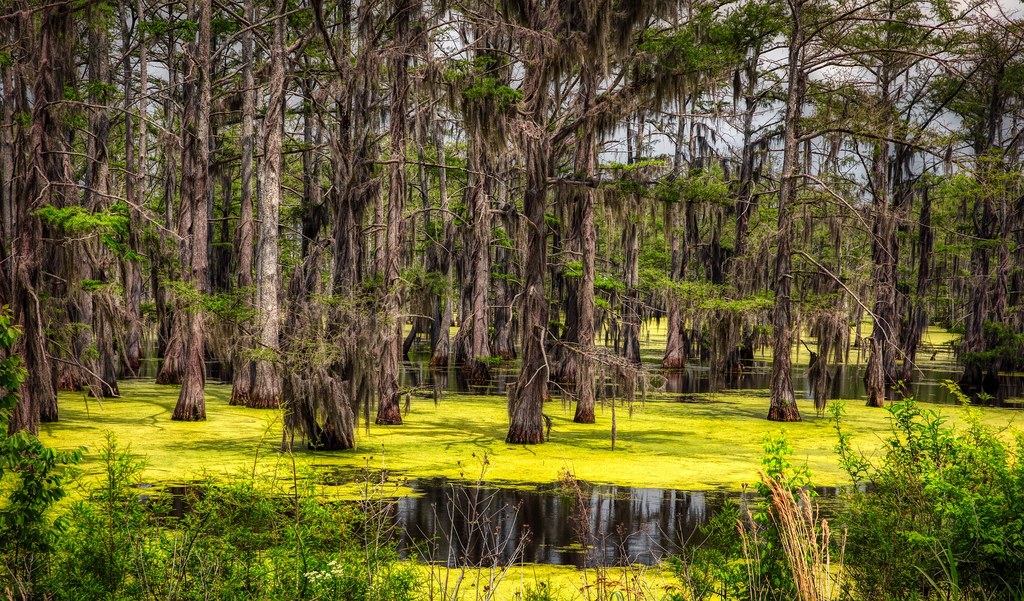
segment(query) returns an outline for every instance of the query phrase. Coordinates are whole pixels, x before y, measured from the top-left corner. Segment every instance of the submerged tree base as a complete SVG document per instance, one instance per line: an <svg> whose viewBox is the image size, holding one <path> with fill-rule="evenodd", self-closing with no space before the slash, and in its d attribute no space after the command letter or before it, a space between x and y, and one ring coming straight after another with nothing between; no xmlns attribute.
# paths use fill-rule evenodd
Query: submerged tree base
<svg viewBox="0 0 1024 601"><path fill-rule="evenodd" d="M206 420L205 410L197 406L190 404L187 406L183 406L176 408L171 418L174 421L194 422Z"/></svg>
<svg viewBox="0 0 1024 601"><path fill-rule="evenodd" d="M780 404L771 404L767 417L768 421L781 422L801 422L802 418L798 408L794 402Z"/></svg>
<svg viewBox="0 0 1024 601"><path fill-rule="evenodd" d="M178 371L167 369L161 369L155 380L155 384L168 386L181 385L182 381L182 374Z"/></svg>
<svg viewBox="0 0 1024 601"><path fill-rule="evenodd" d="M324 428L320 429L307 441L307 445L310 450L327 451L341 451L353 449L355 445L352 432L340 432L331 424L327 424Z"/></svg>
<svg viewBox="0 0 1024 601"><path fill-rule="evenodd" d="M403 421L399 405L397 395L390 399L382 401L379 405L377 415L375 421L375 425L402 425Z"/></svg>
<svg viewBox="0 0 1024 601"><path fill-rule="evenodd" d="M542 425L535 427L531 426L523 427L518 427L514 425L510 428L505 441L510 444L540 444L544 442L544 430Z"/></svg>
<svg viewBox="0 0 1024 601"><path fill-rule="evenodd" d="M491 378L490 369L486 363L477 359L469 359L460 367L460 372L467 381L474 384L486 384Z"/></svg>
<svg viewBox="0 0 1024 601"><path fill-rule="evenodd" d="M578 407L574 417L573 422L579 424L593 424L597 422L594 414L593 407L585 408L580 408Z"/></svg>

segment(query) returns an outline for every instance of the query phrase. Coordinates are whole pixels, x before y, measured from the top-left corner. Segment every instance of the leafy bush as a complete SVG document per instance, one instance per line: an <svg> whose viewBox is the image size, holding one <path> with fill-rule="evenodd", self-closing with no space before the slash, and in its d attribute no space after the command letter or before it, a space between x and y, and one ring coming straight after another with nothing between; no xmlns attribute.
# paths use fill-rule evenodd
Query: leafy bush
<svg viewBox="0 0 1024 601"><path fill-rule="evenodd" d="M259 478L248 475L190 485L171 494L140 487L143 464L132 457L131 451L109 436L100 456L105 477L69 508L64 520L67 526L54 547L53 567L45 585L46 594L55 599L329 599L375 601L411 599L417 583L413 569L398 561L385 504L369 498L360 504L332 502L315 493L308 478L288 479L286 490L276 478Z"/></svg>
<svg viewBox="0 0 1024 601"><path fill-rule="evenodd" d="M18 391L26 376L21 360L12 350L21 332L13 323L11 313L5 305L0 311L0 490L4 494L0 503L0 589L5 589L8 595L26 599L34 597L40 581L47 570L51 551L64 524L60 518L52 519L51 510L66 494L64 485L66 469L80 460L80 451L59 452L45 446L33 435L23 432L7 434L10 416L19 399Z"/></svg>
<svg viewBox="0 0 1024 601"><path fill-rule="evenodd" d="M884 442L884 454L874 463L850 449L849 438L842 432L838 408L832 411L840 438L840 459L858 487L851 493L843 517L849 531L846 566L856 591L865 599L925 599L933 591L949 599L994 598L1020 598L1024 588L1024 438L1019 433L1013 443L981 423L978 409L964 407L964 427L955 427L942 415L908 400L889 406L891 432Z"/></svg>
<svg viewBox="0 0 1024 601"><path fill-rule="evenodd" d="M767 599L790 600L799 598L778 527L777 507L772 501L772 491L766 482L773 481L780 484L782 493L792 495L794 504L801 502L801 492L810 489L810 476L806 466L794 466L790 461L793 450L783 434L765 436L761 470L762 478L757 487L758 499L752 508L741 507L731 500L702 528L703 540L698 541L688 557L672 559L667 566L681 582L683 591L675 599Z"/></svg>

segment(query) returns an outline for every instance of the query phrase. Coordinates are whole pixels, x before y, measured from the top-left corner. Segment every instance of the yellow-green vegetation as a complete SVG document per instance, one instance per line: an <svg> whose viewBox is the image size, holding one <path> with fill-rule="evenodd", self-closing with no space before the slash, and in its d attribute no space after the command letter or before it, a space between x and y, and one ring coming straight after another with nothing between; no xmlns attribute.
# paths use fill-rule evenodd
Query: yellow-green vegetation
<svg viewBox="0 0 1024 601"><path fill-rule="evenodd" d="M450 598L456 591L460 600L491 598L495 601L515 601L529 597L530 592L546 591L560 601L571 601L587 599L662 599L666 592L679 590L679 582L669 573L661 568L637 565L596 569L581 569L570 566L519 564L504 568L452 568L415 564L420 581L420 590L425 598ZM489 591L493 597L486 596Z"/></svg>
<svg viewBox="0 0 1024 601"><path fill-rule="evenodd" d="M928 326L923 333L918 355L917 363L919 367L940 367L948 369L957 369L952 345L957 344L961 336L938 326ZM667 336L667 319L645 321L642 325L640 334L642 345L641 351L645 362L659 364L663 355ZM804 342L813 350L816 350L817 342L805 329L800 334L801 343L792 345L791 361L794 366L807 366L811 358ZM857 334L857 326L851 326L849 334L851 346L848 358L848 364L867 364L867 348L854 348L852 344ZM758 361L769 362L773 359L770 345L755 349L754 357ZM873 323L869 318L860 323L860 336L864 339L870 338L873 330ZM603 345L603 333L598 333L596 342Z"/></svg>
<svg viewBox="0 0 1024 601"><path fill-rule="evenodd" d="M597 407L597 425L573 424L573 406L554 399L544 409L554 422L549 442L537 446L506 445L507 416L504 398L449 394L436 405L430 399L414 399L403 426L359 428L356 451L319 453L297 449L294 459L299 471L329 475L335 471L343 477L324 479L328 482L350 480L348 476L367 466L409 478L442 477L473 480L479 476L486 456L486 480L511 486L555 482L566 468L580 479L594 483L684 489L737 489L756 480L764 436L783 431L795 450L794 462L806 461L817 485L835 485L847 482L834 456L835 436L829 418L816 417L809 402L801 402L804 422L782 424L765 421L768 399L765 391L736 391L693 397L691 402L656 400L634 404L632 413L621 403L616 410L617 436L613 450L610 433L612 416L610 404ZM109 430L147 463L143 479L153 482L177 482L249 469L254 465L290 473L292 458L278 453L282 432L280 411L228 406L229 386L210 384L207 393L207 422L174 422L170 420L178 388L139 382L122 383L123 398L98 403L73 394L61 395L61 421L44 425L40 435L45 444L61 449L85 447L85 473L96 471L95 456ZM852 434L854 445L871 455L889 428L888 413L851 400L843 429ZM983 411L988 425L1019 429L1017 411L994 408ZM941 410L955 420L962 410L954 406L941 406ZM353 488L336 492L353 495Z"/></svg>

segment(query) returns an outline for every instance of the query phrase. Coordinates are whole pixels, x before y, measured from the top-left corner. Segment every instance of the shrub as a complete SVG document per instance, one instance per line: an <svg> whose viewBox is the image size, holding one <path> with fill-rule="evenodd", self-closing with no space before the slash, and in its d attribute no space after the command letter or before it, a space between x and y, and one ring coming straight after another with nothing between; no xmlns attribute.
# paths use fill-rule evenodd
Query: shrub
<svg viewBox="0 0 1024 601"><path fill-rule="evenodd" d="M841 409L832 411L841 442L839 448L842 462L858 486L851 494L842 517L849 528L847 567L856 591L865 599L914 599L926 597L933 591L949 599L1020 597L1024 566L1024 443L1020 434L1012 443L981 423L979 410L964 406L965 427L954 427L938 412L924 409L911 399L889 406L891 429L880 460L875 463L853 453L838 421Z"/></svg>
<svg viewBox="0 0 1024 601"><path fill-rule="evenodd" d="M143 463L132 458L131 451L109 436L100 454L105 477L68 508L64 521L67 525L55 548L53 568L46 584L47 594L57 599L329 599L375 601L411 599L417 583L412 569L399 562L394 548L391 523L384 502L367 496L361 504L332 501L314 491L312 480L292 473L287 480L243 474L218 480L194 483L172 493L139 488ZM142 489L152 493L140 499Z"/></svg>
<svg viewBox="0 0 1024 601"><path fill-rule="evenodd" d="M682 590L675 599L770 599L787 600L800 598L780 528L780 507L798 507L802 503L809 503L810 475L805 466L795 466L789 461L793 451L785 437L781 434L765 436L764 453L761 462L761 480L757 486L758 500L751 510L730 501L702 529L703 539L695 542L688 556L669 560L668 567L682 583ZM786 503L780 503L779 495L789 496Z"/></svg>
<svg viewBox="0 0 1024 601"><path fill-rule="evenodd" d="M59 452L45 446L34 436L24 432L7 434L10 414L18 401L18 391L26 376L20 357L12 352L20 331L12 322L11 314L6 306L0 309L0 491L4 492L0 506L0 589L6 589L8 595L26 599L35 596L39 582L47 570L52 548L63 525L61 518L52 519L52 507L65 497L65 477L67 469L80 460L80 451Z"/></svg>

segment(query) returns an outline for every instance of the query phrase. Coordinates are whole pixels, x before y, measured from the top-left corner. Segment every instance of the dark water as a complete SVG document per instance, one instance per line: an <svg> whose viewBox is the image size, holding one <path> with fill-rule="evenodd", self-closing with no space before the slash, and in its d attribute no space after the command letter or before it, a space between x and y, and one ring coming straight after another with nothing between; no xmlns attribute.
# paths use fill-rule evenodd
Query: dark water
<svg viewBox="0 0 1024 601"><path fill-rule="evenodd" d="M925 368L915 373L915 379L908 386L909 395L921 402L947 404L955 403L956 399L942 383L947 380L957 381L963 372L954 370ZM708 393L711 389L708 368L690 367L683 370L663 373L666 392L678 394L691 394ZM867 395L864 379L865 366L841 365L833 368L834 378L830 397L836 399L866 399ZM767 390L770 385L770 363L757 363L741 375L723 378L722 388L736 390ZM1024 378L1012 375L999 375L999 401L1012 401L1004 404L1012 405L1024 395ZM795 393L807 400L813 399L813 390L807 375L807 366L794 366L792 376Z"/></svg>
<svg viewBox="0 0 1024 601"><path fill-rule="evenodd" d="M400 548L403 553L445 565L499 565L517 561L545 564L584 566L611 566L635 563L653 565L668 555L677 554L688 544L701 544L700 528L731 498L743 508L754 502L750 495L738 492L672 490L613 486L582 486L579 496L574 490L558 487L528 490L467 486L438 479L411 483L416 494L396 501L396 520L401 532ZM833 488L816 489L824 515L833 509L838 490Z"/></svg>
<svg viewBox="0 0 1024 601"><path fill-rule="evenodd" d="M506 396L509 383L514 382L518 374L514 366L491 367L489 380L483 383L469 382L455 366L439 370L429 366L429 353L415 352L410 355L413 360L402 363L401 386L416 390L421 397L455 393ZM741 374L720 376L713 389L709 368L694 363L681 370L665 371L654 368L650 379L654 392L664 392L673 395L707 394L714 390L767 390L770 385L771 363L755 362ZM963 372L954 361L928 363L913 372L913 379L907 391L920 402L950 404L957 402L943 384L945 380L957 381ZM861 362L835 366L831 399L866 399L864 380L865 365ZM998 378L1000 387L994 404L1012 407L1024 407L1024 376L1001 374ZM813 397L806 366L794 366L792 377L796 394L810 401ZM231 366L220 361L207 360L207 376L209 380L231 383ZM158 370L155 342L151 342L146 349L147 358L143 361L140 377L154 379ZM614 398L618 393L615 383L609 379L604 386L605 397ZM558 387L554 384L552 394L558 395Z"/></svg>
<svg viewBox="0 0 1024 601"><path fill-rule="evenodd" d="M518 374L514 368L500 367L491 369L491 378L485 383L470 382L454 367L440 370L430 367L427 361L403 362L402 386L419 391L419 396L431 396L436 388L438 394L455 393L506 396L509 383L514 382ZM654 370L651 381L655 393L662 390L671 398L675 395L706 394L712 392L712 384L708 367L692 365L680 370L666 371ZM946 380L958 381L962 372L954 369L926 368L915 372L915 378L908 387L909 393L919 401L930 403L951 404L957 401L942 383ZM840 365L833 368L834 376L831 397L837 399L865 399L864 365ZM723 376L718 383L718 390L768 390L770 383L771 363L758 362L739 375ZM999 383L998 404L1013 407L1024 406L1024 376L1002 374L998 376ZM794 366L792 378L796 394L809 401L813 397L806 366ZM231 382L230 368L218 361L207 361L207 376L210 381ZM143 362L141 377L151 379L156 376L158 364L157 359L148 359ZM615 384L610 381L605 383L605 396L614 397L617 393ZM552 393L559 392L555 386Z"/></svg>
<svg viewBox="0 0 1024 601"><path fill-rule="evenodd" d="M518 374L513 368L492 368L490 380L481 384L468 381L454 368L442 370L432 369L425 361L404 363L402 386L421 390L423 394L429 396L435 388L440 392L505 396L510 383L514 382ZM653 370L650 381L655 392L664 390L671 398L675 395L706 394L713 391L709 368L693 364L682 370L667 371ZM946 380L958 381L962 373L956 369L925 368L916 371L908 389L909 393L920 402L951 404L957 401L942 383ZM863 365L841 365L833 368L834 377L831 398L840 399L866 399ZM770 385L771 363L757 362L739 375L723 376L717 384L719 390L755 390L766 391ZM1024 393L1024 377L1013 375L999 375L1000 386L997 401L1009 406L1016 406ZM813 391L807 375L807 366L794 366L792 378L796 394L808 400L813 399ZM614 397L617 393L614 382L605 383L605 396ZM553 385L553 393L557 393L557 387Z"/></svg>

